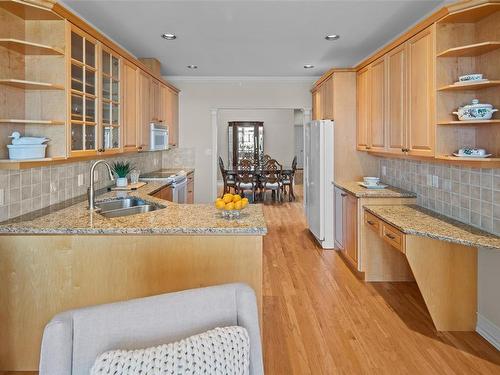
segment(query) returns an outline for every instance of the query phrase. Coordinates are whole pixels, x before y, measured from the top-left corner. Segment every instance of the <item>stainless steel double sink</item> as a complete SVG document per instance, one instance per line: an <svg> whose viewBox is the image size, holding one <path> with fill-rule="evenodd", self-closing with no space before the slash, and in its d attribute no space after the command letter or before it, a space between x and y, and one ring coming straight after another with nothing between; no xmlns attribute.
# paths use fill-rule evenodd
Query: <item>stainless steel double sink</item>
<svg viewBox="0 0 500 375"><path fill-rule="evenodd" d="M96 202L97 212L101 215L105 217L110 218L126 216L149 212L164 208L166 207L155 203L148 202L140 198L134 197L125 198L112 200L100 202Z"/></svg>

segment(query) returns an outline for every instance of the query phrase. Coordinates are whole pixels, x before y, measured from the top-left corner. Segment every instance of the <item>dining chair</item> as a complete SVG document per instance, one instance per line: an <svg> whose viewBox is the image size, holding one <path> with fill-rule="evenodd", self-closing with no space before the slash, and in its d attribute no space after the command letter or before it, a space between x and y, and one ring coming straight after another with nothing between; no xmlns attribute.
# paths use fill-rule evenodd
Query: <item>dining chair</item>
<svg viewBox="0 0 500 375"><path fill-rule="evenodd" d="M263 168L261 178L261 195L265 198L267 190L271 190L274 199L275 194L277 199L280 203L282 200L282 194L283 190L282 175L283 171L282 166L279 162L274 159L272 159L267 162Z"/></svg>
<svg viewBox="0 0 500 375"><path fill-rule="evenodd" d="M294 185L295 173L297 166L297 157L295 156L292 162L292 168L290 172L286 171L288 172L283 173L283 177L282 181L283 185L283 190L286 195L287 193L287 189L288 191L289 202L296 199L294 193Z"/></svg>
<svg viewBox="0 0 500 375"><path fill-rule="evenodd" d="M248 159L242 159L239 164L237 168L236 179L236 193L245 195L245 191L251 191L252 193L253 201L255 201L258 184L255 173L254 168L253 161Z"/></svg>
<svg viewBox="0 0 500 375"><path fill-rule="evenodd" d="M219 166L221 173L223 181L223 191L221 195L222 196L227 193L230 193L232 187L235 191L236 189L236 185L234 177L234 175L229 175L226 169L225 168L224 163L221 157L219 156L218 160L219 162Z"/></svg>
<svg viewBox="0 0 500 375"><path fill-rule="evenodd" d="M262 166L264 166L273 158L270 155L266 154L262 157Z"/></svg>

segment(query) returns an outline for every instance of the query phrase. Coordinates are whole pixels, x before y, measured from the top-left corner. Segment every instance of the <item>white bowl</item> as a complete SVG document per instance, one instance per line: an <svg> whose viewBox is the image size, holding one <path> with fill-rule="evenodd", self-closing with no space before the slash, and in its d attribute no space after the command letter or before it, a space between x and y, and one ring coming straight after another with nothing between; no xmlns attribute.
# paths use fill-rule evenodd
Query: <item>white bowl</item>
<svg viewBox="0 0 500 375"><path fill-rule="evenodd" d="M14 160L19 160L40 159L44 159L47 145L45 144L31 144L33 145L25 144L20 144L18 145L7 145L9 153L9 159Z"/></svg>
<svg viewBox="0 0 500 375"><path fill-rule="evenodd" d="M483 76L483 74L472 73L474 74L470 74L464 75L459 77L459 82L466 82L473 81L482 80Z"/></svg>

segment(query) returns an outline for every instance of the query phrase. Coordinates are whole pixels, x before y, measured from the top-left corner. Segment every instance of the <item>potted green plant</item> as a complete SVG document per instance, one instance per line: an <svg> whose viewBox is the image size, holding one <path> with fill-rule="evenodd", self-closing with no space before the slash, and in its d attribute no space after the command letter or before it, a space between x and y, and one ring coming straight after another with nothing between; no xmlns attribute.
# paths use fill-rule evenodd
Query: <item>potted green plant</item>
<svg viewBox="0 0 500 375"><path fill-rule="evenodd" d="M127 161L117 161L112 164L112 169L114 173L116 176L116 186L119 187L125 187L128 185L128 181L127 177L130 172L132 171L133 167L131 163Z"/></svg>

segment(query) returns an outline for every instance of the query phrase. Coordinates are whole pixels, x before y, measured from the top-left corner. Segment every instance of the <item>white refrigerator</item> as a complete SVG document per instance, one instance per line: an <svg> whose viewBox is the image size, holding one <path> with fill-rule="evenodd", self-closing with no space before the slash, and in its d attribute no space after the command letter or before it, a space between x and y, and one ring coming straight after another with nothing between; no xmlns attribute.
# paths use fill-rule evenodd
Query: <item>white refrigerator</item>
<svg viewBox="0 0 500 375"><path fill-rule="evenodd" d="M333 184L334 176L334 122L329 120L321 120L308 122L304 128L305 163L304 174L304 207L309 229L324 249L334 249L334 188Z"/></svg>

